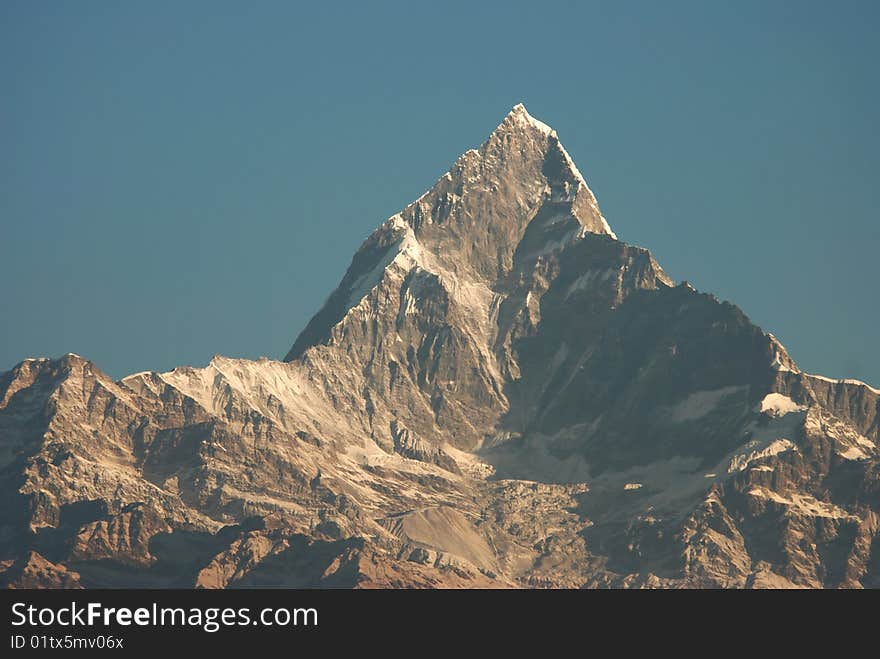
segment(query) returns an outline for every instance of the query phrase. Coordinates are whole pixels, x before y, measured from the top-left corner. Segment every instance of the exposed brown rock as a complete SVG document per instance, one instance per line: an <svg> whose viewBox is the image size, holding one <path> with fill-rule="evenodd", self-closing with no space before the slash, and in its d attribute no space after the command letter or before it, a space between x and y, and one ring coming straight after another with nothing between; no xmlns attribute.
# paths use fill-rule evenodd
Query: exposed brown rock
<svg viewBox="0 0 880 659"><path fill-rule="evenodd" d="M836 381L802 373L779 341L756 326L736 307L671 280L648 251L617 240L556 134L517 106L479 149L466 152L428 192L380 226L361 246L337 289L294 342L286 362L215 357L207 367L135 374L116 382L79 355L25 361L0 377L0 560L4 585L31 587L127 586L170 587L428 588L515 587L763 588L880 586L880 391L855 381Z"/></svg>

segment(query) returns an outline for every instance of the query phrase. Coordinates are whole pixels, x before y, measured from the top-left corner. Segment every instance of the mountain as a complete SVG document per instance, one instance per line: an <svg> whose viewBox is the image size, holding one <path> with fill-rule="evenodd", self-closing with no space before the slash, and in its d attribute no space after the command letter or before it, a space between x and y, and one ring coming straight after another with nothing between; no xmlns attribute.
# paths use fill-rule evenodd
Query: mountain
<svg viewBox="0 0 880 659"><path fill-rule="evenodd" d="M880 587L880 391L856 380L833 380L801 372L783 346L734 306L670 278L647 250L617 240L586 183L554 131L517 105L479 149L465 152L429 191L382 224L359 248L339 285L294 342L284 361L214 358L207 367L138 373L114 382L91 362L71 353L58 359L27 359L0 376L0 580L9 587Z"/></svg>

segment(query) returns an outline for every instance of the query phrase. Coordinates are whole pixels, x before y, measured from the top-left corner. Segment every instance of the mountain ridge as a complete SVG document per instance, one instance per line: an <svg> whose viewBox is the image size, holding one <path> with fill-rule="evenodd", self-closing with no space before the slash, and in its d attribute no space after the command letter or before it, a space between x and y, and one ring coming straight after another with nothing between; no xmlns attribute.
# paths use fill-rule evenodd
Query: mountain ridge
<svg viewBox="0 0 880 659"><path fill-rule="evenodd" d="M670 279L648 250L617 240L584 179L552 129L517 104L478 149L469 150L423 195L384 222L364 241L336 289L295 340L284 361L214 357L206 367L140 372L114 382L89 361L71 353L57 360L25 360L0 376L0 489L10 503L0 512L0 581L8 585L207 587L278 585L313 587L631 587L880 586L880 452L878 444L879 391L864 383L804 375L774 336L756 327L738 307Z"/></svg>

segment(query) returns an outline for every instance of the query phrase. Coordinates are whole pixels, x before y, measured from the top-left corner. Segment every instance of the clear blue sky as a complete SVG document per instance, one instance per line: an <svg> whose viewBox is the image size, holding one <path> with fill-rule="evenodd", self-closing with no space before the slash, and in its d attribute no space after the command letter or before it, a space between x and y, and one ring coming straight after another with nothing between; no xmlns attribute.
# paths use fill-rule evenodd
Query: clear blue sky
<svg viewBox="0 0 880 659"><path fill-rule="evenodd" d="M481 143L514 104L522 100L532 114L553 126L587 178L619 238L650 248L671 275L740 305L753 320L780 338L804 370L880 383L878 284L880 135L877 125L880 3L872 2L412 2L390 3L3 1L0 13L0 370L26 357L77 352L114 375L207 362L213 354L280 357L341 277L353 252L374 227L430 186L461 152Z"/></svg>

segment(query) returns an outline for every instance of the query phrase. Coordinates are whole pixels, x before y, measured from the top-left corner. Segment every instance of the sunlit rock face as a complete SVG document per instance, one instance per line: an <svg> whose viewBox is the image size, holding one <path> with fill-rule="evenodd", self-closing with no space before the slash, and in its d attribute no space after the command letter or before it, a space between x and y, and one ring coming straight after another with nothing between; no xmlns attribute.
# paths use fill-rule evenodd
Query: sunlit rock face
<svg viewBox="0 0 880 659"><path fill-rule="evenodd" d="M848 587L880 586L880 476L878 434L879 391L854 380L835 381L802 373L777 339L751 323L739 308L671 280L647 250L617 240L586 183L554 131L517 105L479 148L463 154L428 192L380 225L358 250L339 285L297 338L284 361L214 358L207 367L135 374L116 382L78 355L24 361L0 377L0 583L25 587Z"/></svg>

